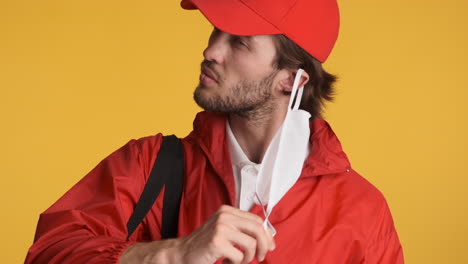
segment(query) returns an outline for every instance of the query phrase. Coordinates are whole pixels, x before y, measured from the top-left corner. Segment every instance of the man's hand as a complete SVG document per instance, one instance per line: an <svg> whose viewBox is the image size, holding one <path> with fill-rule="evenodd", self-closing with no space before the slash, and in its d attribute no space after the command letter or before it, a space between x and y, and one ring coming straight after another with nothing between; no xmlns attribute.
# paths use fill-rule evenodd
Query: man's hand
<svg viewBox="0 0 468 264"><path fill-rule="evenodd" d="M268 251L273 250L275 246L273 238L270 233L263 228L263 221L259 216L228 206L222 206L218 211L207 220L203 225L188 236L182 239L181 248L183 254L181 263L210 264L221 258L225 258L229 260L233 263L249 263L256 256L257 260L263 261Z"/></svg>
<svg viewBox="0 0 468 264"><path fill-rule="evenodd" d="M229 262L237 264L243 264L251 262L255 256L258 261L263 261L267 253L275 248L275 244L272 236L269 231L263 229L263 221L259 216L228 206L223 206L214 214L200 227L191 234L183 238L160 241L156 241L148 243L138 243L128 248L122 256L120 263L132 263L137 260L141 263L177 263L200 264L211 264L224 257Z"/></svg>

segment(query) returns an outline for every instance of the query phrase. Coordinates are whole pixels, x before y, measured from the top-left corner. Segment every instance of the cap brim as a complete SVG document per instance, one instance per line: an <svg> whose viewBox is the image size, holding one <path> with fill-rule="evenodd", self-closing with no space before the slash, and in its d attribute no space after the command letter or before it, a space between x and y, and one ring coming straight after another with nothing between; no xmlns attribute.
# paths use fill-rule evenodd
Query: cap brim
<svg viewBox="0 0 468 264"><path fill-rule="evenodd" d="M241 1L235 0L184 0L181 3L182 8L187 9L199 9L201 12L214 26L223 31L235 35L257 35L278 34L282 33L278 29L263 18L253 10L246 6ZM216 1L216 5L212 3Z"/></svg>

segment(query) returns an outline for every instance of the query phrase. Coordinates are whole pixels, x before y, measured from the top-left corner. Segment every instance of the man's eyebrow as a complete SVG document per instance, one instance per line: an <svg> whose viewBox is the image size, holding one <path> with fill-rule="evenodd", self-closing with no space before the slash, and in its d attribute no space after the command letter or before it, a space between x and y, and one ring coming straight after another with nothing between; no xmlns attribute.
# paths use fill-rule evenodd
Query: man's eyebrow
<svg viewBox="0 0 468 264"><path fill-rule="evenodd" d="M237 35L228 33L233 37L238 38L251 42L255 42L255 38L254 37L256 36L252 35ZM214 32L216 33L223 32L225 32L216 27L214 27Z"/></svg>
<svg viewBox="0 0 468 264"><path fill-rule="evenodd" d="M232 35L234 36L250 42L255 42L255 38L254 37L256 36L248 35Z"/></svg>

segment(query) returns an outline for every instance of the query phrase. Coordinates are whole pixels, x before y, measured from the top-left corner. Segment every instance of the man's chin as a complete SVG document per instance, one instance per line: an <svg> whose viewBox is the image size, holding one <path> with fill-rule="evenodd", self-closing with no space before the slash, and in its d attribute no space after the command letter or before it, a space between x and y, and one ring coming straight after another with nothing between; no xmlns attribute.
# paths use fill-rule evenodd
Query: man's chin
<svg viewBox="0 0 468 264"><path fill-rule="evenodd" d="M210 111L212 103L211 100L213 100L209 98L208 99L209 95L206 91L206 87L203 85L201 84L196 87L193 98L197 105L206 111Z"/></svg>

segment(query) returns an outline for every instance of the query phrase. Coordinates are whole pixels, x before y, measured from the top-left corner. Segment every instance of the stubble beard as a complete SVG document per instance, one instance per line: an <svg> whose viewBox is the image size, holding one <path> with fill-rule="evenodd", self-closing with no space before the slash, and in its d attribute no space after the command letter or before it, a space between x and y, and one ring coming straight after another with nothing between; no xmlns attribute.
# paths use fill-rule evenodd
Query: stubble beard
<svg viewBox="0 0 468 264"><path fill-rule="evenodd" d="M259 81L254 81L244 80L238 83L233 87L227 89L230 91L228 95L222 96L214 94L210 94L208 90L200 83L195 90L194 95L194 99L197 104L205 110L209 112L214 112L238 115L240 117L250 120L259 120L264 118L270 116L274 108L274 99L271 88L274 78L276 75L277 71L273 70L270 74Z"/></svg>

